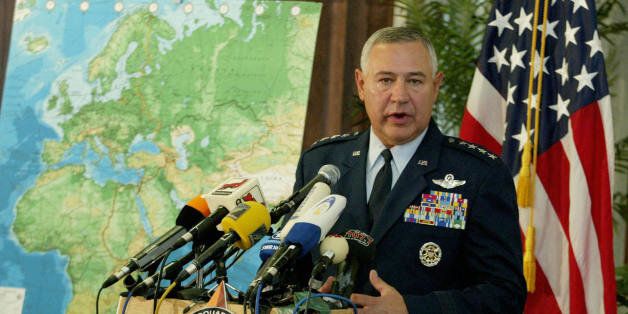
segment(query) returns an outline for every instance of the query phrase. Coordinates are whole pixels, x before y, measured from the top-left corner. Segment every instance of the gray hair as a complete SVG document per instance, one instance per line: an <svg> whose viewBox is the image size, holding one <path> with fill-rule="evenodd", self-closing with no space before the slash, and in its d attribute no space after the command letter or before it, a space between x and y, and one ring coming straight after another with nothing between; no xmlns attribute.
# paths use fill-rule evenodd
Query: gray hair
<svg viewBox="0 0 628 314"><path fill-rule="evenodd" d="M368 63L368 57L374 45L386 43L395 43L418 42L422 43L427 48L433 71L432 76L436 75L438 66L437 56L431 41L416 30L406 27L388 27L380 29L371 35L364 45L362 50L360 64L361 69L366 72L366 70Z"/></svg>

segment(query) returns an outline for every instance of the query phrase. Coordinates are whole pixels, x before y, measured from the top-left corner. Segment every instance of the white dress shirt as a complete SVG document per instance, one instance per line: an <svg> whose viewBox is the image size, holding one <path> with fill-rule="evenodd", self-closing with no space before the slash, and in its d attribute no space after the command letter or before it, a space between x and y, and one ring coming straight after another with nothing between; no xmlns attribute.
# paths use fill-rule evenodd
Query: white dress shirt
<svg viewBox="0 0 628 314"><path fill-rule="evenodd" d="M385 162L380 153L387 148L374 133L371 126L369 138L369 147L367 155L366 172L366 199L369 200L375 178L377 174L384 164ZM421 134L411 141L401 145L393 146L390 150L393 157L391 162L392 174L391 191L400 175L416 151L416 150L422 141L427 131L427 127Z"/></svg>

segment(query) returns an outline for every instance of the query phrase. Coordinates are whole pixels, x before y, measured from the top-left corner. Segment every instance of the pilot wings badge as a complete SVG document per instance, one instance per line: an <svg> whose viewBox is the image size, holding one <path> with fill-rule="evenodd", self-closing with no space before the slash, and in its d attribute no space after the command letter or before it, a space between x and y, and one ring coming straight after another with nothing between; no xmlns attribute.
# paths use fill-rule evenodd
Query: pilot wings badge
<svg viewBox="0 0 628 314"><path fill-rule="evenodd" d="M466 182L466 180L455 180L453 174L449 174L445 175L444 179L433 179L432 182L446 189L449 189L464 185Z"/></svg>

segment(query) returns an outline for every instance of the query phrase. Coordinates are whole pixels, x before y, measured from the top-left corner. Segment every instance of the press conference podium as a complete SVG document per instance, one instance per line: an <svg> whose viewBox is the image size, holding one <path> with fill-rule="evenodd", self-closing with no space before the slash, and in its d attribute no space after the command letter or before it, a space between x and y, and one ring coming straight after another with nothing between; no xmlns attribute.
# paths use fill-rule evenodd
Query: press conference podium
<svg viewBox="0 0 628 314"><path fill-rule="evenodd" d="M147 314L152 313L153 304L153 300L148 300L142 297L132 297L128 305L125 314ZM162 302L160 309L159 314L181 314L186 307L192 302L188 300L172 299L167 298ZM229 303L229 309L235 314L243 314L243 309L242 305ZM292 313L292 309L284 308L274 308L268 313L273 314L285 314ZM199 310L207 307L205 302L196 305L190 309L187 313L192 314ZM332 310L331 314L353 314L353 309L342 309L340 310ZM121 314L126 298L127 297L120 297L116 313ZM248 310L247 308L247 313L253 313Z"/></svg>

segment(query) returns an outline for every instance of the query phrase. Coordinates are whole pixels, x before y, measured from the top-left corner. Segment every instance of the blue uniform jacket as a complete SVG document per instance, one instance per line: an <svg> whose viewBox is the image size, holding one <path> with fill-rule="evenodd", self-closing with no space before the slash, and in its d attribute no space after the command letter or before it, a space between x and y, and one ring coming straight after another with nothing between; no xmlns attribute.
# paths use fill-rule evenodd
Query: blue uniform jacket
<svg viewBox="0 0 628 314"><path fill-rule="evenodd" d="M323 164L337 165L342 173L339 181L332 187L332 192L347 197L347 206L331 232L342 232L349 229L363 230L373 237L377 252L374 265L380 277L399 291L403 296L410 313L522 313L526 294L525 283L522 273L522 251L515 192L511 175L501 159L482 148L455 138L444 136L432 120L424 139L391 191L381 218L371 227L368 215L365 184L369 133L337 136L317 142L301 155L296 174L295 191L313 178ZM450 215L449 227L430 225L430 220L443 225L442 217L426 217L421 224L417 214L422 202L431 197L438 208L447 202L433 197L439 194L467 201L464 229L454 229ZM368 283L368 268L366 264L359 272L357 292L378 295ZM452 175L458 186L445 189L443 181L447 175ZM435 259L424 249L434 247L440 248L440 257ZM422 246L426 255L420 256ZM460 227L460 215L456 221ZM461 213L459 205L457 215Z"/></svg>

